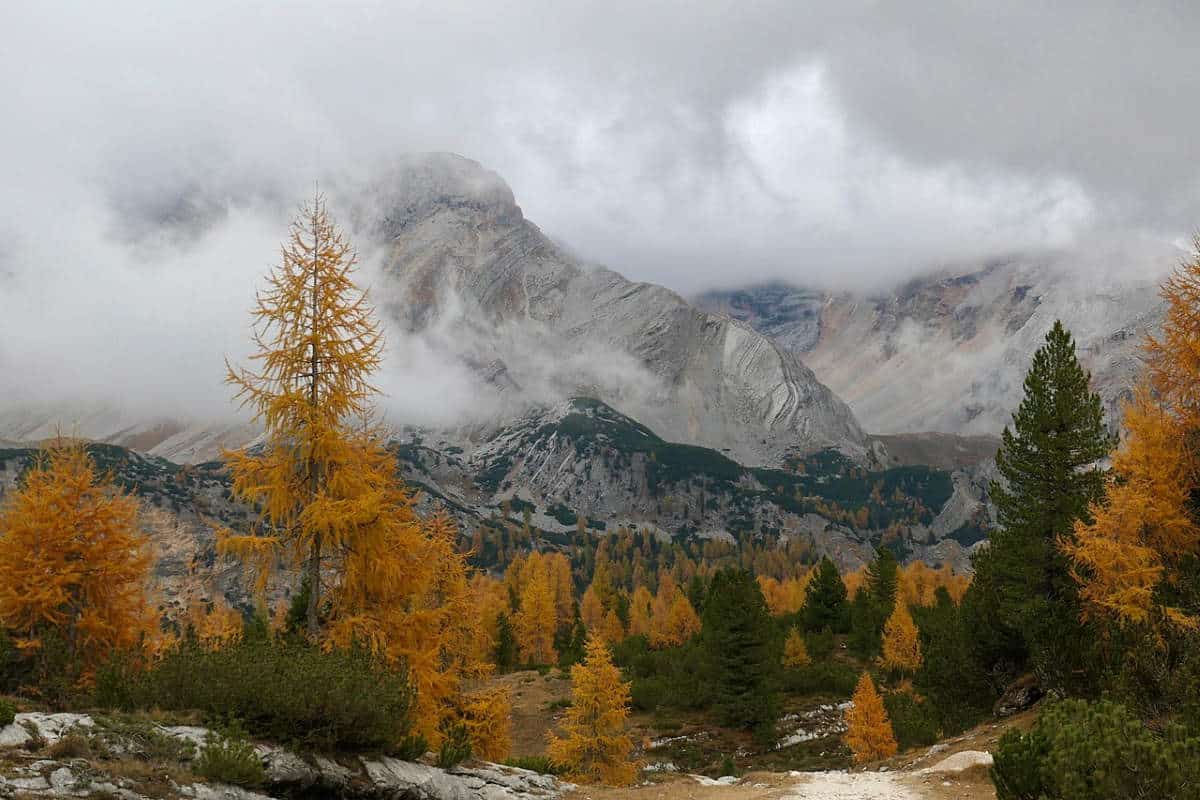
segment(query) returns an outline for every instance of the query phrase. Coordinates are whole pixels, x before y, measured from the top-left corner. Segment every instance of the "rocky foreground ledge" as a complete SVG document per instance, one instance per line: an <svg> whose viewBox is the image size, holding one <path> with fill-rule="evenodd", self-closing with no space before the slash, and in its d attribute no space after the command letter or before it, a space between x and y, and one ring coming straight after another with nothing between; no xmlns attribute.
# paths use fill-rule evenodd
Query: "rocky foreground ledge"
<svg viewBox="0 0 1200 800"><path fill-rule="evenodd" d="M148 721L129 722L68 713L22 713L9 725L0 729L0 798L118 798L122 800L159 800L176 797L197 800L262 800L303 796L392 800L552 800L573 787L553 777L526 770L483 762L471 762L449 769L384 757L302 755L273 745L255 745L266 771L266 784L257 791L203 781L189 774L187 765L203 745L209 732L201 727L164 725ZM171 760L161 756L164 748L175 753Z"/></svg>

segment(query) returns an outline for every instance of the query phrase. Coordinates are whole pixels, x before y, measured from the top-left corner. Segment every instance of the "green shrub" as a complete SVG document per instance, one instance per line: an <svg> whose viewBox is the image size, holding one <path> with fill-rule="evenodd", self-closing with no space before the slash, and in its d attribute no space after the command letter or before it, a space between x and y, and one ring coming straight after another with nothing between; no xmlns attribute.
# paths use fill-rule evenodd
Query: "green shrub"
<svg viewBox="0 0 1200 800"><path fill-rule="evenodd" d="M4 727L13 723L16 713L16 708L10 703L4 700L0 699L0 727Z"/></svg>
<svg viewBox="0 0 1200 800"><path fill-rule="evenodd" d="M1045 709L1029 733L1009 732L1001 740L992 770L999 800L1124 800L1128 798L1196 798L1200 784L1200 738L1189 737L1180 726L1170 724L1160 736L1151 731L1123 706L1109 701L1090 703L1080 700L1067 700Z"/></svg>
<svg viewBox="0 0 1200 800"><path fill-rule="evenodd" d="M447 769L456 765L470 758L472 754L472 746L468 730L465 724L449 722L442 726L443 740L437 758L437 766Z"/></svg>
<svg viewBox="0 0 1200 800"><path fill-rule="evenodd" d="M834 648L834 636L832 631L828 628L824 628L820 632L809 634L806 638L806 645L809 656L815 661L820 661L828 658L832 655Z"/></svg>
<svg viewBox="0 0 1200 800"><path fill-rule="evenodd" d="M730 755L727 754L723 756L719 771L720 773L718 777L733 776L738 776L739 774L735 761Z"/></svg>
<svg viewBox="0 0 1200 800"><path fill-rule="evenodd" d="M797 669L785 670L781 676L782 688L788 693L801 695L816 694L826 694L848 699L853 694L860 676L858 671L848 664L832 661L817 661Z"/></svg>
<svg viewBox="0 0 1200 800"><path fill-rule="evenodd" d="M525 756L508 758L504 763L508 766L549 775L564 775L565 769L555 764L546 756L537 756Z"/></svg>
<svg viewBox="0 0 1200 800"><path fill-rule="evenodd" d="M210 732L193 766L194 771L200 776L216 782L251 788L259 786L266 780L265 771L260 757L242 729L235 725L220 733Z"/></svg>
<svg viewBox="0 0 1200 800"><path fill-rule="evenodd" d="M939 738L939 715L937 709L929 701L920 701L910 692L895 692L884 695L884 703L900 749L933 745Z"/></svg>
<svg viewBox="0 0 1200 800"><path fill-rule="evenodd" d="M210 720L237 718L257 737L324 750L389 750L416 745L408 740L413 692L404 673L389 670L362 649L324 651L297 640L265 640L248 639L211 653L186 642L144 674L128 677L128 684L111 688L112 696L128 696L133 707L200 711Z"/></svg>

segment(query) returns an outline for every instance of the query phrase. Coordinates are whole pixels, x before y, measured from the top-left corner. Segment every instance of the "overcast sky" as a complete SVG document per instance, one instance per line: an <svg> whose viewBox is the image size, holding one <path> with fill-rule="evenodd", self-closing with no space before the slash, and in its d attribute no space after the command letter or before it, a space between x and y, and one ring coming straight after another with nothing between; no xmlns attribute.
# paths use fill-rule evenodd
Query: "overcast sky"
<svg viewBox="0 0 1200 800"><path fill-rule="evenodd" d="M16 1L0 9L1 178L0 298L36 296L3 311L0 360L29 350L16 325L41 320L48 353L106 335L133 347L158 325L190 338L197 353L233 349L224 328L226 308L244 316L250 283L271 262L284 210L318 178L368 172L383 159L407 151L448 150L472 157L505 176L529 218L587 258L684 292L774 277L830 285L885 285L934 267L1041 248L1070 248L1100 236L1176 241L1200 226L1200 5L1193 2L919 3L606 0L602 2L255 2L221 0L79 3ZM158 223L198 217L207 225L196 235Z"/></svg>

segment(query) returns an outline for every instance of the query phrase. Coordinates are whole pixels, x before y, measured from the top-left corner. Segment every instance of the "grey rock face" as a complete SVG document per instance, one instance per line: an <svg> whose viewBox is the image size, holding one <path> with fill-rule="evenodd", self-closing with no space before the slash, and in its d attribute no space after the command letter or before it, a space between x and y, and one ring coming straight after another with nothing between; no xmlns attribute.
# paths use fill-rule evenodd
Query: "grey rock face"
<svg viewBox="0 0 1200 800"><path fill-rule="evenodd" d="M1022 382L1034 352L1055 320L1060 318L1074 334L1081 357L1114 422L1140 368L1138 349L1148 332L1157 331L1162 313L1157 286L1165 268L1155 259L1139 271L1133 263L1116 274L1061 264L1051 258L1024 258L971 270L939 273L881 294L825 293L777 284L706 294L696 301L703 307L726 311L799 352L818 377L846 400L865 428L875 433L934 432L995 435L1006 425L1022 394Z"/></svg>
<svg viewBox="0 0 1200 800"><path fill-rule="evenodd" d="M255 746L266 771L267 781L262 793L219 784L203 783L175 786L178 796L204 800L258 800L307 792L333 797L424 800L553 800L573 787L554 778L525 770L481 762L464 764L449 770L387 757L354 759L344 764L319 754L306 757L268 743ZM80 758L69 762L45 759L11 769L0 766L0 797L19 796L55 797L120 797L124 800L141 800L142 796L124 785L124 779L111 777ZM86 714L19 714L15 723L0 730L0 751L30 746L30 730L47 746L71 731L80 731L101 737L114 753L128 751L120 735ZM160 726L157 731L192 745L193 758L210 734L207 729L189 726ZM15 729L27 734L24 738L13 734Z"/></svg>
<svg viewBox="0 0 1200 800"><path fill-rule="evenodd" d="M650 426L666 439L720 449L746 465L777 465L785 453L835 447L860 459L865 457L865 439L851 411L791 352L742 322L696 309L679 296L659 286L632 282L611 270L585 266L527 221L501 178L468 160L448 154L407 159L379 180L357 215L366 235L384 244L386 281L375 289L375 301L408 332L441 331L447 353L469 364L502 365L510 393L514 386L527 402L546 402L573 395L593 395Z"/></svg>

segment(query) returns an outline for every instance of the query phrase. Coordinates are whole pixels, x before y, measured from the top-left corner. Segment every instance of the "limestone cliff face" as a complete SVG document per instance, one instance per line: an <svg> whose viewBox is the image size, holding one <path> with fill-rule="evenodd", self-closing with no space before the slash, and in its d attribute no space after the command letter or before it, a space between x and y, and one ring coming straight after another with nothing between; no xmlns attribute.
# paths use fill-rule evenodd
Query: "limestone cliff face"
<svg viewBox="0 0 1200 800"><path fill-rule="evenodd" d="M846 400L864 426L873 433L908 433L930 431L959 434L997 435L1022 397L1022 382L1033 353L1057 318L1074 333L1083 365L1090 370L1114 425L1140 367L1138 350L1147 333L1158 329L1162 312L1157 286L1163 268L1147 264L1139 273L1134 263L1117 275L1074 265L1069 269L1051 259L1024 258L968 270L938 274L877 294L828 293L778 284L707 294L696 301L700 306L740 319L803 357L818 377Z"/></svg>
<svg viewBox="0 0 1200 800"><path fill-rule="evenodd" d="M630 281L610 270L585 265L526 220L502 179L473 162L450 154L404 159L363 195L359 224L385 246L385 281L376 287L376 302L408 331L424 331L436 326L445 331L451 355L473 364L503 365L509 389L536 403L582 393L593 395L644 423L666 439L716 448L747 465L778 465L785 454L835 447L857 458L866 457L865 438L849 408L802 363L799 356L739 321L699 310L664 287Z"/></svg>

